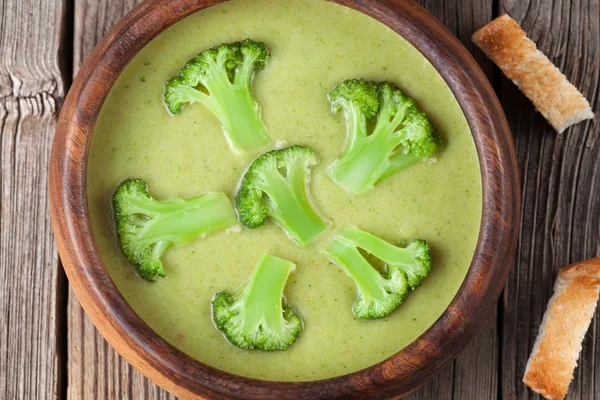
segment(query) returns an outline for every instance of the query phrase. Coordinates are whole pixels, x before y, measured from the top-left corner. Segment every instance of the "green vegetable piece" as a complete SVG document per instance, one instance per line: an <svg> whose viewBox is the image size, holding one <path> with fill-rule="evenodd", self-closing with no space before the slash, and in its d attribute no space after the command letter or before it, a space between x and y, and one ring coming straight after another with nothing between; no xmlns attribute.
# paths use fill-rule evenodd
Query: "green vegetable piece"
<svg viewBox="0 0 600 400"><path fill-rule="evenodd" d="M306 244L321 234L328 228L328 224L317 210L311 198L308 187L310 180L310 168L318 163L318 158L312 150L306 147L298 146L292 146L287 148L268 152L259 157L252 163L242 179L235 200L235 204L240 222L248 228L253 229L265 224L268 217L272 218L293 240L301 246Z"/></svg>
<svg viewBox="0 0 600 400"><path fill-rule="evenodd" d="M332 238L325 253L346 272L354 281L359 291L353 305L353 310L356 317L364 319L375 319L384 317L390 314L403 302L409 291L417 288L430 271L431 267L431 256L430 249L426 241L418 239L413 240L408 246L401 245L395 246L367 232L354 228L345 228ZM365 259L358 249L364 250L385 263L385 271L381 274Z"/></svg>
<svg viewBox="0 0 600 400"><path fill-rule="evenodd" d="M259 107L251 93L251 84L254 71L262 69L270 57L270 53L264 44L247 39L241 42L223 44L202 52L187 62L178 75L167 81L164 92L164 103L171 114L178 114L185 104L199 102L209 109L223 126L227 138L232 148L239 151L254 151L272 142L260 116Z"/></svg>
<svg viewBox="0 0 600 400"><path fill-rule="evenodd" d="M258 349L267 351L286 350L296 341L303 328L303 322L292 307L288 306L283 293L284 287L291 272L295 270L295 266L292 262L264 253L256 265L248 282L238 293L233 295L225 291L216 294L212 302L213 319L217 327L233 345L243 349Z"/></svg>
<svg viewBox="0 0 600 400"><path fill-rule="evenodd" d="M120 246L125 256L143 279L153 282L157 275L164 278L165 274L161 257L166 250L174 245L181 245L210 233L230 228L237 224L236 215L229 198L223 193L209 193L185 199L175 198L161 201L153 199L149 193L145 182L141 179L127 179L120 184L113 198L117 231Z"/></svg>
<svg viewBox="0 0 600 400"><path fill-rule="evenodd" d="M361 80L346 80L328 93L333 114L343 108L347 124L348 136L344 151L329 167L328 174L337 185L355 194L364 193L380 182L401 170L418 162L431 159L437 150L444 142L443 138L436 132L424 113L418 110L415 102L392 84L387 82L378 83ZM373 128L369 134L371 124Z"/></svg>

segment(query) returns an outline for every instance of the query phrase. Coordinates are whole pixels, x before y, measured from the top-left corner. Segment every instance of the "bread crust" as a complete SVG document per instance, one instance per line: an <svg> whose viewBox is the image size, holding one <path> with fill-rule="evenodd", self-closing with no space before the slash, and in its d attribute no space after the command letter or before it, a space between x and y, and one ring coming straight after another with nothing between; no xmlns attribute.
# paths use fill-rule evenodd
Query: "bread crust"
<svg viewBox="0 0 600 400"><path fill-rule="evenodd" d="M528 362L523 381L528 386L534 391L551 400L560 400L565 397L574 373L582 346L582 341L594 315L600 291L600 258L595 258L571 265L560 270L555 284L554 293L548 304L536 341Z"/></svg>
<svg viewBox="0 0 600 400"><path fill-rule="evenodd" d="M477 31L472 36L472 40L520 89L534 104L537 109L559 133L571 125L586 119L592 119L594 115L587 100L567 79L560 71L543 53L538 50L534 42L527 38L525 31L509 16L505 14L492 21Z"/></svg>

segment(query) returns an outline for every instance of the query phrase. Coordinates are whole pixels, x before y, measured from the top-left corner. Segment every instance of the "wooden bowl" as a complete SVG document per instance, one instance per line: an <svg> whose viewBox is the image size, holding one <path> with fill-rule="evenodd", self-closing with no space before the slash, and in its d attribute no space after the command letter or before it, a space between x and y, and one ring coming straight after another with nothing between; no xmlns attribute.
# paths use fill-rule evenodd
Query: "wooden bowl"
<svg viewBox="0 0 600 400"><path fill-rule="evenodd" d="M187 399L329 399L382 399L406 394L421 385L460 351L481 326L495 305L507 277L516 246L520 196L517 164L511 134L501 107L485 76L469 53L445 27L417 4L409 0L368 1L364 0L332 0L375 18L397 32L425 55L447 83L461 106L474 137L480 163L483 188L483 209L479 240L467 276L455 298L435 324L408 346L383 362L349 375L313 382L274 382L245 378L221 371L193 359L161 339L130 307L109 276L94 242L86 192L86 180L88 153L95 122L106 97L119 74L138 51L160 32L193 12L223 1L219 0L147 0L132 11L108 32L84 63L69 92L60 115L51 155L50 182L51 215L57 242L64 268L75 293L94 324L112 346L130 363L148 377L172 393Z"/></svg>

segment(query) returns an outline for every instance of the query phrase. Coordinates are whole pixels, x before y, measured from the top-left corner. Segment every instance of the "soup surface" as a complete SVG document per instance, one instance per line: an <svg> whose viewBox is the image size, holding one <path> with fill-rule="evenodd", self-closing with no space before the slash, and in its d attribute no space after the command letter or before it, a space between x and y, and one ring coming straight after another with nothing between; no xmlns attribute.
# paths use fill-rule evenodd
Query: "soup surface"
<svg viewBox="0 0 600 400"><path fill-rule="evenodd" d="M233 373L261 379L289 381L322 379L356 371L381 361L405 347L434 323L455 296L469 267L478 236L481 213L481 181L475 147L464 116L448 87L427 60L402 38L377 21L352 10L320 0L234 0L199 12L170 27L142 50L121 75L104 104L95 129L90 152L87 189L95 239L114 282L137 313L168 342L205 363ZM163 260L167 276L151 283L139 279L120 253L115 235L110 199L119 183L128 176L145 179L154 198L187 197L210 191L223 191L232 197L241 174L257 154L242 156L231 153L218 121L200 104L189 106L176 116L169 116L162 102L163 85L187 60L200 51L223 42L237 41L248 37L266 43L273 55L266 68L255 75L253 86L267 129L278 145L306 144L318 153L322 161L312 173L311 192L318 207L332 222L332 229L311 247L299 248L273 223L257 229L223 232L168 250ZM343 114L331 115L326 93L345 78L360 78L392 81L415 99L448 141L448 148L439 155L437 163L421 163L397 174L364 195L347 195L325 175L326 168L342 150L346 136ZM353 225L393 242L417 237L428 240L433 250L433 271L392 315L375 321L356 320L350 308L357 293L353 281L321 253L329 234L344 225ZM210 300L216 291L241 287L264 251L298 264L286 287L285 295L302 317L306 328L287 352L241 351L227 342L211 321Z"/></svg>

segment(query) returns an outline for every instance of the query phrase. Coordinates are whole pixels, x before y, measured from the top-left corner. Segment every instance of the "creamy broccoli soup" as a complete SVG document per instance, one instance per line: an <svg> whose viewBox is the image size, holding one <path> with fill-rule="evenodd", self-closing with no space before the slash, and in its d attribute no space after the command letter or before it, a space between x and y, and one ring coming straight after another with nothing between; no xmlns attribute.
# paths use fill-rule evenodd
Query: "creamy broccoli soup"
<svg viewBox="0 0 600 400"><path fill-rule="evenodd" d="M189 16L152 40L125 69L111 91L98 118L90 150L87 190L95 240L114 282L135 311L168 342L201 361L228 372L261 379L288 381L321 379L346 374L380 362L405 347L435 322L456 294L469 267L478 236L481 213L481 179L474 143L463 113L448 87L429 62L403 39L379 22L352 10L320 0L233 0ZM265 42L272 55L266 67L255 74L252 89L275 147L297 144L311 147L321 160L313 170L310 188L316 206L331 223L331 228L313 243L301 248L272 222L256 229L228 229L168 250L163 258L166 276L153 283L142 280L124 258L117 242L111 199L119 183L128 177L144 178L154 199L188 197L208 192L223 192L233 198L240 177L257 154L233 154L217 119L197 102L173 117L166 110L162 100L164 84L196 53L221 43L238 41L247 38ZM393 82L416 101L447 141L447 147L437 155L437 162L421 162L392 176L364 194L352 195L340 188L326 175L327 166L342 152L346 138L346 123L342 112L332 115L326 93L348 77ZM354 282L322 253L330 236L344 226L357 227L394 243L415 238L427 239L432 249L432 271L395 312L378 320L355 319L351 308L357 292ZM212 323L210 302L216 292L242 287L264 252L297 264L285 288L285 297L305 322L298 340L286 351L248 351L232 346Z"/></svg>

